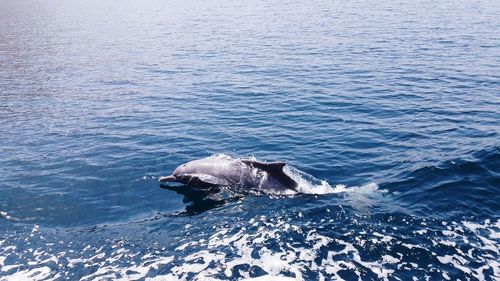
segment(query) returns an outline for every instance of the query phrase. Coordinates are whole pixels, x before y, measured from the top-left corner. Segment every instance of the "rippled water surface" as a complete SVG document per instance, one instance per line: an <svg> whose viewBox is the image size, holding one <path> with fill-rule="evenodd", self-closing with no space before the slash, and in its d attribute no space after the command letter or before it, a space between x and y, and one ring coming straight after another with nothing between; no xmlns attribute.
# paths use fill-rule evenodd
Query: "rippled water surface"
<svg viewBox="0 0 500 281"><path fill-rule="evenodd" d="M128 1L0 0L0 279L86 279L244 280L250 278L294 280L371 279L407 280L412 278L500 280L500 66L500 2L496 1L227 1ZM216 154L255 158L265 161L284 161L303 184L303 193L287 196L206 197L191 191L160 188L157 177L170 174L180 163Z"/></svg>

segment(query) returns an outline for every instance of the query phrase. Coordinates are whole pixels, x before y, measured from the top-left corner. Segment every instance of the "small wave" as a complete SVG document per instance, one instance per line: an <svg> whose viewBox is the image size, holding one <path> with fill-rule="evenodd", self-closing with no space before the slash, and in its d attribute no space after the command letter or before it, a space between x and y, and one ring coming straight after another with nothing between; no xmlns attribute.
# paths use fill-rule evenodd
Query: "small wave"
<svg viewBox="0 0 500 281"><path fill-rule="evenodd" d="M389 189L393 192L398 194L396 199L407 209L419 213L432 215L436 217L450 217L464 215L471 216L496 215L498 211L499 194L497 190L500 177L500 148L494 147L473 152L464 157L431 164L417 169L400 177L402 181L384 183L383 187ZM450 209L450 205L455 207Z"/></svg>

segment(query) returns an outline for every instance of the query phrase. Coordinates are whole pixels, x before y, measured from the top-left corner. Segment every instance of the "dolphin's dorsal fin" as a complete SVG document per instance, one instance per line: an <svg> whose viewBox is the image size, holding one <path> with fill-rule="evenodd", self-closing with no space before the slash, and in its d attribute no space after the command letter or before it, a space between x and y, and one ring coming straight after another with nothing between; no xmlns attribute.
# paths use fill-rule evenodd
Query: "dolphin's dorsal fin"
<svg viewBox="0 0 500 281"><path fill-rule="evenodd" d="M260 169L270 172L281 172L286 164L287 163L281 162L262 162L250 160L243 160L242 162L246 164L248 164Z"/></svg>
<svg viewBox="0 0 500 281"><path fill-rule="evenodd" d="M287 164L283 162L263 162L248 160L241 161L246 164L265 171L272 175L274 178L280 182L286 187L293 190L296 190L297 184L295 180L294 180L288 175L283 171L283 167Z"/></svg>

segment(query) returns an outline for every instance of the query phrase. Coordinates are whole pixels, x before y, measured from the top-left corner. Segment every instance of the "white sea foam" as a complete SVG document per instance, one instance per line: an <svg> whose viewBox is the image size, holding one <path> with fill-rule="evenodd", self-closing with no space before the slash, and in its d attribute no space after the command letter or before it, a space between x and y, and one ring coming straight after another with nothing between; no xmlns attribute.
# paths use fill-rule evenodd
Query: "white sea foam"
<svg viewBox="0 0 500 281"><path fill-rule="evenodd" d="M63 252L51 252L50 247L33 248L29 251L21 251L11 244L12 236L0 242L3 246L0 250L1 280L48 280L60 278L67 279L68 271L52 269L57 268L71 271L79 267L84 269L85 275L77 278L84 280L95 280L110 279L127 280L145 278L149 280L211 280L230 279L258 281L263 280L309 280L308 272L314 272L319 280L343 279L341 272L347 270L362 278L364 272L370 271L382 280L390 279L397 271L404 270L438 271L444 279L454 279L455 272L442 269L450 266L474 278L482 280L493 271L493 278L500 278L500 264L497 260L499 247L498 234L500 230L498 222L486 221L482 223L466 221L446 224L445 235L437 237L429 235L428 240L441 247L450 247L444 256L433 252L425 244L402 242L396 237L386 234L382 229L375 231L369 228L359 232L357 237L345 241L342 235L330 237L318 232L317 227L307 227L293 223L286 217L259 216L246 221L239 221L231 226L215 225L210 230L210 234L202 239L187 236L167 251L159 249L145 253L133 248L129 248L120 242L106 242L106 248L82 245L80 250L70 248ZM404 247L412 251L426 251L437 260L433 266L405 262L407 253L392 252L383 254L376 259L366 260L362 252L366 247L380 247L389 249L396 247ZM6 265L8 255L13 255L25 261ZM468 251L456 246L463 243L464 236L468 236ZM250 268L260 268L263 275L258 277L251 274ZM185 232L194 231L193 226L184 229ZM423 233L420 229L414 233ZM38 227L36 232L42 232Z"/></svg>
<svg viewBox="0 0 500 281"><path fill-rule="evenodd" d="M298 279L289 277L278 276L265 275L263 276L252 278L243 279L243 281L294 281Z"/></svg>
<svg viewBox="0 0 500 281"><path fill-rule="evenodd" d="M55 278L53 275L51 278L51 270L49 267L45 266L40 266L42 267L38 267L31 269L21 270L17 271L6 278L7 279L0 278L0 280L54 280ZM4 271L6 271L13 269L12 268L9 269Z"/></svg>
<svg viewBox="0 0 500 281"><path fill-rule="evenodd" d="M331 185L325 180L319 180L310 175L290 166L286 166L284 171L298 183L298 192L305 194L314 194L321 195L325 194L346 193L350 198L351 202L359 203L359 205L372 205L377 198L385 193L385 190L380 190L378 185L374 183L370 183L362 186L356 186L348 187L342 184Z"/></svg>
<svg viewBox="0 0 500 281"><path fill-rule="evenodd" d="M6 212L2 211L0 211L0 217L3 217L8 220L19 220L11 216Z"/></svg>
<svg viewBox="0 0 500 281"><path fill-rule="evenodd" d="M289 243L285 243L277 249L270 249L263 245L270 240L279 241L284 229L301 233L302 229L283 220L279 219L272 222L264 217L260 219L260 226L258 231L249 233L245 227L241 227L236 233L229 233L226 228L218 228L207 241L207 247L181 258L183 264L173 267L171 271L163 277L173 280L188 280L188 274L195 274L195 280L218 280L214 276L222 274L227 278L231 278L235 269L239 266L244 265L256 266L263 269L268 275L252 278L239 270L241 276L247 276L241 280L305 280L303 274L306 269L318 272L319 279L326 280L333 278L341 279L337 272L348 269L361 276L360 266L370 270L383 280L387 280L394 273L394 269L386 267L401 262L402 253L397 257L386 254L376 261L366 261L361 257L360 250L355 244L338 239L333 239L311 230L304 234L304 242L307 246L295 247ZM465 253L459 253L449 256L436 257L442 263L451 265L465 273L481 279L487 267L471 268ZM374 232L373 236L381 238L375 240L375 244L388 244L393 243L394 239L387 235ZM334 245L341 246L340 250L328 251L327 257L318 259L320 251ZM498 274L498 263L489 259L489 264L493 267L494 273ZM199 248L201 244L189 243L184 249L194 249ZM402 245L411 249L422 246L402 243ZM229 247L231 255L219 250ZM412 262L409 266L416 269L419 265ZM145 271L134 268L135 272L144 273ZM448 276L448 272L443 272L443 277ZM348 261L341 257L349 257ZM290 274L294 275L294 278L289 278ZM254 255L257 250L258 255Z"/></svg>

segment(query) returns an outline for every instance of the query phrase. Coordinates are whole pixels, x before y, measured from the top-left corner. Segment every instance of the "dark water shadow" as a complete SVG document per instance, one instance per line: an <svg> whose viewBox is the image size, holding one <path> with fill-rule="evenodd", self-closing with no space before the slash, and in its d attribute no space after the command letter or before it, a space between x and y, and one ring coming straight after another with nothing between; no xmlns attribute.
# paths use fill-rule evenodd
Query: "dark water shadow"
<svg viewBox="0 0 500 281"><path fill-rule="evenodd" d="M212 209L220 207L228 203L240 200L244 196L240 194L231 193L229 194L223 191L219 190L201 190L192 188L186 185L176 185L160 184L160 188L170 190L184 196L183 201L186 205L186 209L178 214L181 215L196 215Z"/></svg>

